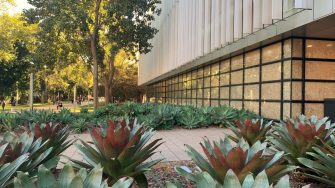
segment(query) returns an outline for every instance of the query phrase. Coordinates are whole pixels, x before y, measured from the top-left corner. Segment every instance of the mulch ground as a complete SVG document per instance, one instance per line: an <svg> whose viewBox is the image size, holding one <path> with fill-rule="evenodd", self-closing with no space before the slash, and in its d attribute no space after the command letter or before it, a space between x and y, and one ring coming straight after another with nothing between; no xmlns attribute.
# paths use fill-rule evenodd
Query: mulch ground
<svg viewBox="0 0 335 188"><path fill-rule="evenodd" d="M152 167L151 171L147 172L146 175L148 179L149 183L149 188L165 188L166 186L166 182L174 182L177 180L186 188L196 188L195 184L177 173L174 168L176 166L185 166L189 167L192 171L194 171L196 167L195 163L192 161L174 161L172 162L162 162ZM329 186L322 184L320 184L310 179L303 176L296 172L292 172L290 175L290 180L291 188L300 188L311 183L310 188L328 188Z"/></svg>

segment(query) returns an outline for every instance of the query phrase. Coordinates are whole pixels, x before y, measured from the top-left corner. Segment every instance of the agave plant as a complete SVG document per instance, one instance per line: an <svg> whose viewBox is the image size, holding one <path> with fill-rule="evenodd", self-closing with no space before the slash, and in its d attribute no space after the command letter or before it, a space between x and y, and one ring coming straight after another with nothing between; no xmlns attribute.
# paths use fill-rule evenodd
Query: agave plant
<svg viewBox="0 0 335 188"><path fill-rule="evenodd" d="M230 135L229 138L236 142L241 138L243 138L247 141L249 145L252 145L258 141L264 142L266 138L266 135L271 128L272 122L273 121L266 123L265 124L263 119L257 119L251 120L253 119L248 119L243 123L239 120L238 119L235 123L236 127L234 126L229 126L229 127L235 135Z"/></svg>
<svg viewBox="0 0 335 188"><path fill-rule="evenodd" d="M14 174L21 165L27 160L28 156L28 154L23 154L13 161L8 163L5 162L6 158L6 151L8 147L8 143L5 144L0 146L0 187L5 187L9 184L9 180L12 179L12 178Z"/></svg>
<svg viewBox="0 0 335 188"><path fill-rule="evenodd" d="M66 109L62 109L60 112L55 114L53 122L58 123L64 125L68 125L75 120L74 119L74 118L70 110Z"/></svg>
<svg viewBox="0 0 335 188"><path fill-rule="evenodd" d="M281 159L285 152L279 152L274 155L267 154L267 143L262 143L258 141L250 147L248 143L244 139L240 139L236 146L234 147L229 139L226 136L223 141L222 139L218 142L214 142L212 146L208 139L204 139L204 143L200 144L203 150L209 161L208 161L198 152L190 146L186 145L188 154L200 169L208 173L217 181L221 184L224 184L224 179L228 170L232 169L237 176L240 181L241 183L250 172L256 175L265 170L269 178L271 183L277 180L288 172L296 168L297 167L282 164L283 161Z"/></svg>
<svg viewBox="0 0 335 188"><path fill-rule="evenodd" d="M10 113L0 113L0 129L2 129L6 131L11 131L16 128L17 125L18 127L18 116L16 114Z"/></svg>
<svg viewBox="0 0 335 188"><path fill-rule="evenodd" d="M148 144L148 141L154 134L153 130L145 131L142 126L136 123L136 121L132 124L126 121L121 121L117 122L109 121L109 126L105 129L96 127L91 130L91 135L95 147L94 147L82 140L80 140L81 144L76 144L76 146L83 156L85 162L75 160L71 160L76 168L85 168L92 169L100 164L102 165L104 174L109 177L110 183L113 183L122 177L126 176L133 177L140 187L147 187L147 181L144 172L162 160L153 160L149 162L144 162L154 154L156 149L161 145L161 139L157 139Z"/></svg>
<svg viewBox="0 0 335 188"><path fill-rule="evenodd" d="M184 127L190 129L194 128L198 128L200 125L201 121L200 114L197 110L196 108L190 107L186 107L188 108L184 108L181 113L179 118L179 124Z"/></svg>
<svg viewBox="0 0 335 188"><path fill-rule="evenodd" d="M237 110L231 107L227 106L218 106L220 107L216 107L213 109L212 116L215 125L216 124L221 126L225 126L232 125L233 123L237 118L238 114Z"/></svg>
<svg viewBox="0 0 335 188"><path fill-rule="evenodd" d="M50 170L41 165L38 169L38 173L36 178L30 178L28 174L19 171L17 176L14 180L14 188L45 188L49 187L58 188L108 188L107 180L103 181L103 170L101 167L97 167L92 170L88 173L86 169L80 169L78 174L75 173L71 165L65 165L58 177L58 179L56 179ZM119 187L127 188L131 186L133 181L132 179L122 178L115 183L111 188L121 188Z"/></svg>
<svg viewBox="0 0 335 188"><path fill-rule="evenodd" d="M289 119L281 123L274 127L274 131L270 135L269 140L275 147L277 149L286 153L285 157L289 163L294 164L299 164L297 158L304 157L308 157L307 152L311 152L314 144L320 144L320 140L328 142L330 137L335 131L334 127L335 125L328 121L328 118L324 118L319 120L316 116L313 116L309 119L302 115L294 119Z"/></svg>
<svg viewBox="0 0 335 188"><path fill-rule="evenodd" d="M324 183L333 187L335 187L335 175L334 171L335 167L335 148L333 147L335 144L335 139L334 135L330 135L330 144L320 140L322 143L322 145L312 147L313 151L311 152L307 152L307 154L312 160L308 158L298 158L298 161L303 165L309 168L313 173L304 173L304 175L308 177Z"/></svg>
<svg viewBox="0 0 335 188"><path fill-rule="evenodd" d="M209 107L205 107L199 108L201 114L200 117L202 126L209 126L213 124L212 114L213 112L213 107L207 106Z"/></svg>
<svg viewBox="0 0 335 188"><path fill-rule="evenodd" d="M190 180L196 183L197 187L201 187L230 188L247 188L254 187L269 188L274 186L270 185L268 177L265 171L260 172L254 179L253 174L248 174L242 182L242 184L232 169L228 170L225 176L223 184L219 183L215 180L206 172L202 171L198 168L194 173L188 168L184 166L179 167L175 167L175 170L180 174ZM289 178L286 174L286 176L282 177L274 187L277 188L290 188ZM177 182L174 184L170 183L166 186L169 188L182 188L181 184Z"/></svg>

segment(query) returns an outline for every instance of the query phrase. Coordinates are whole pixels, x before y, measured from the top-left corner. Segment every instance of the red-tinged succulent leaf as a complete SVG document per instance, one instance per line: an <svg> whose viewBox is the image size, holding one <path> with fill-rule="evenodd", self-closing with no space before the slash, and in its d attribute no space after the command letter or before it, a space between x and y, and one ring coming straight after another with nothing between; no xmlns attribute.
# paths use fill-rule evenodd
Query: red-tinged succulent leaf
<svg viewBox="0 0 335 188"><path fill-rule="evenodd" d="M242 124L240 121L241 120L237 120L235 124L239 129L242 135L246 135L246 127L243 125Z"/></svg>
<svg viewBox="0 0 335 188"><path fill-rule="evenodd" d="M103 153L104 153L104 149L103 138L99 130L97 129L99 128L93 128L91 131L91 136L95 141L96 143L95 144L98 149Z"/></svg>
<svg viewBox="0 0 335 188"><path fill-rule="evenodd" d="M141 134L143 130L143 127L141 127L141 129L140 127L131 139L127 144L125 147L125 148L120 154L118 157L120 160L124 159L124 158L127 153L125 152L128 152L129 148L133 147L133 149L136 144L137 143L138 143L141 138Z"/></svg>
<svg viewBox="0 0 335 188"><path fill-rule="evenodd" d="M258 120L254 123L252 123L252 120L249 120L252 125L251 127L254 133L255 132L256 133L260 131L261 126L261 122L262 121ZM263 128L264 130L264 127Z"/></svg>
<svg viewBox="0 0 335 188"><path fill-rule="evenodd" d="M213 156L209 153L205 146L201 143L200 144L204 152L212 166L218 174L222 174L221 171L225 172L229 170L229 166L224 166ZM224 175L226 174L224 173L223 173Z"/></svg>
<svg viewBox="0 0 335 188"><path fill-rule="evenodd" d="M270 177L274 176L275 175L286 168L287 167L286 165L282 165L278 164L279 165L274 165L269 168L265 170L267 175Z"/></svg>
<svg viewBox="0 0 335 188"><path fill-rule="evenodd" d="M314 138L315 134L316 134L315 125L312 125L304 124L300 122L298 122L298 127L297 131L299 131L304 137L307 141Z"/></svg>
<svg viewBox="0 0 335 188"><path fill-rule="evenodd" d="M113 141L112 145L116 148L117 148L118 154L116 155L120 155L119 154L124 147L126 146L129 141L130 130L125 126L123 126L117 130L117 133L115 135L115 139L113 139Z"/></svg>
<svg viewBox="0 0 335 188"><path fill-rule="evenodd" d="M40 126L36 125L34 131L34 135L36 140L37 139L41 137L42 137L42 130Z"/></svg>
<svg viewBox="0 0 335 188"><path fill-rule="evenodd" d="M236 174L241 171L243 167L245 162L245 157L246 159L244 152L242 148L238 147L235 148L233 148L230 152L229 150L227 157L227 162L229 166Z"/></svg>
<svg viewBox="0 0 335 188"><path fill-rule="evenodd" d="M228 168L228 164L220 149L217 145L218 144L214 143L214 150L218 160L223 166L227 166Z"/></svg>
<svg viewBox="0 0 335 188"><path fill-rule="evenodd" d="M317 137L322 138L326 135L327 132L326 127L325 125L320 125L322 126L318 129L320 130L317 130L316 135Z"/></svg>
<svg viewBox="0 0 335 188"><path fill-rule="evenodd" d="M116 127L115 123L117 123L112 120L109 120L108 123L108 127L111 127L114 131Z"/></svg>

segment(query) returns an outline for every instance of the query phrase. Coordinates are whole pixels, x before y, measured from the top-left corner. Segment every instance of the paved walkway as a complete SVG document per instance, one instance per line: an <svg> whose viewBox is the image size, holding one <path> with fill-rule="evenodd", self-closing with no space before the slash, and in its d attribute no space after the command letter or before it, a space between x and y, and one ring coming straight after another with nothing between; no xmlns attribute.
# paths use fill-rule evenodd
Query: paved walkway
<svg viewBox="0 0 335 188"><path fill-rule="evenodd" d="M188 156L185 151L186 147L183 145L187 144L192 146L198 151L202 152L201 147L199 144L205 136L209 138L209 140L218 140L224 137L225 134L231 134L231 131L229 129L217 128L202 128L200 129L195 129L191 130L183 129L177 129L171 130L157 131L155 136L151 139L162 138L164 143L157 149L157 153L150 158L153 159L157 159L162 158L166 161L190 160ZM66 150L63 154L73 159L82 160L81 153L74 147L76 146L72 146ZM79 138L85 141L91 141L91 138L89 134L78 134L70 136L73 138ZM66 162L64 158L61 161Z"/></svg>

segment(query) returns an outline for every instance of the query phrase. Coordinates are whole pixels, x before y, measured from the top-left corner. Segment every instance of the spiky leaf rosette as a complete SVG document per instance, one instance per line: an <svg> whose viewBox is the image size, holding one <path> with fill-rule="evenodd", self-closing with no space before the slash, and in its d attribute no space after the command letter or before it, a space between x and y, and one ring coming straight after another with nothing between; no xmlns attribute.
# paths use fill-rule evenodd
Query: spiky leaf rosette
<svg viewBox="0 0 335 188"><path fill-rule="evenodd" d="M21 165L27 160L28 156L28 154L24 154L18 157L14 160L11 162L5 162L5 161L7 157L6 150L8 150L8 143L5 144L0 146L0 160L1 158L0 167L0 187L5 187L8 185L10 178L11 180L14 174Z"/></svg>
<svg viewBox="0 0 335 188"><path fill-rule="evenodd" d="M241 183L239 179L232 169L229 169L225 175L223 184L219 183L205 171L202 171L199 169L193 172L187 167L183 166L180 167L178 166L174 168L178 173L190 180L195 182L198 188L199 187L224 188L249 188L253 187L268 188L272 187L279 188L290 188L289 177L288 175L284 176L278 181L276 185L270 185L268 177L265 171L260 172L255 178L250 172ZM182 188L181 184L177 182L173 184L168 182L167 188Z"/></svg>
<svg viewBox="0 0 335 188"><path fill-rule="evenodd" d="M330 135L330 144L325 142L321 140L322 144L312 147L313 151L311 152L307 152L307 154L311 159L302 157L297 160L303 165L309 168L310 171L315 173L304 173L305 176L312 178L316 180L335 187L335 175L334 171L335 167L335 149L334 147L335 143L335 139L334 135Z"/></svg>
<svg viewBox="0 0 335 188"><path fill-rule="evenodd" d="M212 145L208 139L204 139L204 143L201 143L201 146L205 154L208 159L208 161L198 152L190 146L186 145L188 154L200 169L208 173L217 181L221 184L223 184L228 170L232 169L237 176L241 183L249 173L256 175L265 170L271 182L275 181L290 171L296 168L296 167L281 164L283 161L281 159L284 153L285 152L279 152L274 155L267 154L266 150L267 146L267 143L262 143L258 141L253 145L250 148L249 145L242 137L235 147L226 136L223 141L222 139L218 142L214 142Z"/></svg>
<svg viewBox="0 0 335 188"><path fill-rule="evenodd" d="M148 162L144 162L152 156L157 148L161 145L161 139L157 139L149 143L148 142L150 138L154 135L154 131L151 130L147 131L144 130L142 125L137 124L136 121L132 124L125 120L121 121L109 121L107 129L99 128L94 128L90 131L94 146L91 145L80 139L81 144L76 144L76 146L81 152L85 161L83 162L75 160L71 160L76 167L80 168L84 167L85 168L91 169L101 164L104 170L104 174L108 176L111 183L113 183L123 176L133 177L140 187L147 187L147 180L144 174L144 172L150 169L150 168L162 160L153 160Z"/></svg>
<svg viewBox="0 0 335 188"><path fill-rule="evenodd" d="M327 117L319 120L316 116L312 116L310 120L305 116L301 115L294 119L289 119L274 126L273 131L268 139L279 151L284 151L286 155L285 156L289 163L294 164L299 164L297 158L302 157L308 157L307 152L311 152L314 144L320 144L320 140L327 142L329 141L330 135L333 135L335 130L334 127L335 125L330 122Z"/></svg>
<svg viewBox="0 0 335 188"><path fill-rule="evenodd" d="M72 166L68 164L64 166L57 179L50 170L46 168L42 165L38 167L38 173L36 178L30 178L28 173L18 172L17 176L14 180L14 188L44 188L48 187L59 188L108 188L107 180L103 181L103 169L98 166L92 170L88 173L86 169L80 169L78 174L76 174ZM130 187L133 181L132 179L122 178L115 183L111 188L126 188Z"/></svg>
<svg viewBox="0 0 335 188"><path fill-rule="evenodd" d="M243 122L243 123L239 120L238 119L235 123L236 126L229 126L229 128L233 131L234 135L229 136L229 138L236 142L241 138L243 138L247 141L249 145L252 145L258 141L264 142L266 138L266 135L271 128L272 122L272 121L265 123L263 119L248 119Z"/></svg>
<svg viewBox="0 0 335 188"><path fill-rule="evenodd" d="M29 130L18 135L14 133L9 132L5 133L4 138L0 143L10 143L7 147L5 151L6 155L0 159L0 163L12 162L19 157L24 154L29 154L29 158L20 166L19 170L24 172L28 172L32 175L37 174L37 167L42 164L50 169L55 168L59 160L59 155L71 145L72 141L67 139L69 134L68 128L60 128L60 126L53 126L50 124L48 124L44 126L36 125L34 128L34 134Z"/></svg>

